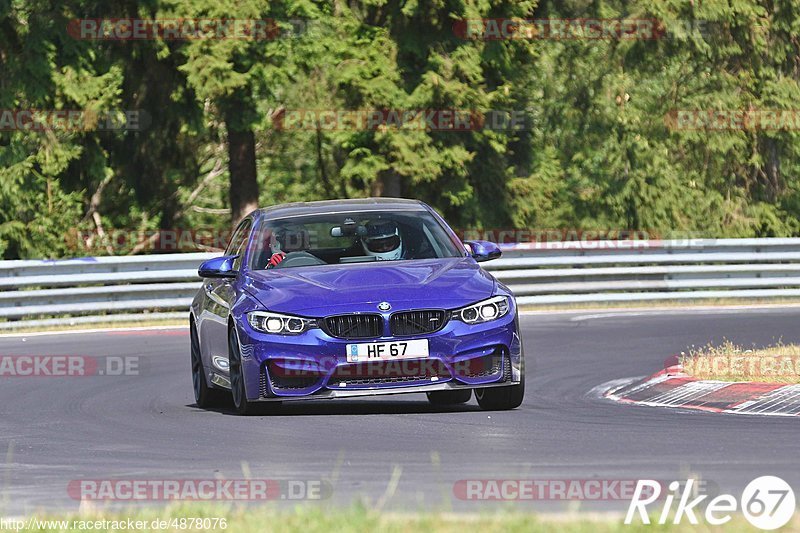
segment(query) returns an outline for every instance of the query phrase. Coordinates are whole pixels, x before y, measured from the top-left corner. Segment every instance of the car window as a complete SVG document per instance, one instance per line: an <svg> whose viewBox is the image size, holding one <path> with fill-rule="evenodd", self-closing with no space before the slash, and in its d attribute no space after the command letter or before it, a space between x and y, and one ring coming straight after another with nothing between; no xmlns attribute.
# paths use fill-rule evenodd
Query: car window
<svg viewBox="0 0 800 533"><path fill-rule="evenodd" d="M225 251L225 255L231 255L235 253L234 251L238 249L244 239L246 227L250 224L250 220L246 219L239 224L236 229L232 235L227 247Z"/></svg>
<svg viewBox="0 0 800 533"><path fill-rule="evenodd" d="M248 239L252 223L252 219L246 219L240 223L240 224L235 231L225 252L225 255L231 255L238 254L239 256L234 262L234 270L240 270L244 254L244 250Z"/></svg>
<svg viewBox="0 0 800 533"><path fill-rule="evenodd" d="M262 225L254 239L259 252L253 254L250 265L251 269L283 268L382 261L390 261L458 257L462 254L440 222L427 211L413 211L385 212L372 211L299 216L290 218L270 220ZM277 253L280 257L278 262L273 258Z"/></svg>

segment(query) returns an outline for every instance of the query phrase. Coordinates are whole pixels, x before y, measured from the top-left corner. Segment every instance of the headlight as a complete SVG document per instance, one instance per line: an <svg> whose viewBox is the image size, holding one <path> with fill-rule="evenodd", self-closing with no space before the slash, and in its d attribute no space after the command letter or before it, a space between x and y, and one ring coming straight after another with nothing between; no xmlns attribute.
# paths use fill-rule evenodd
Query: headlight
<svg viewBox="0 0 800 533"><path fill-rule="evenodd" d="M248 321L251 327L260 332L273 334L294 335L300 334L316 326L315 320L292 316L260 311L248 312Z"/></svg>
<svg viewBox="0 0 800 533"><path fill-rule="evenodd" d="M453 311L453 319L459 320L469 324L476 324L491 321L500 318L508 313L510 308L508 297L504 296L497 296L469 306Z"/></svg>

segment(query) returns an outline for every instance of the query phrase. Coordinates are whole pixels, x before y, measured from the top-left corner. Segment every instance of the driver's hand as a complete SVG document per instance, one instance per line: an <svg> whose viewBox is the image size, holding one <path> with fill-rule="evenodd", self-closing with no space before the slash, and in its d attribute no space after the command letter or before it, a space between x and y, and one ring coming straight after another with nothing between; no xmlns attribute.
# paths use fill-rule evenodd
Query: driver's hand
<svg viewBox="0 0 800 533"><path fill-rule="evenodd" d="M266 269L272 268L278 265L286 256L286 254L282 252L277 252L272 255L267 264Z"/></svg>

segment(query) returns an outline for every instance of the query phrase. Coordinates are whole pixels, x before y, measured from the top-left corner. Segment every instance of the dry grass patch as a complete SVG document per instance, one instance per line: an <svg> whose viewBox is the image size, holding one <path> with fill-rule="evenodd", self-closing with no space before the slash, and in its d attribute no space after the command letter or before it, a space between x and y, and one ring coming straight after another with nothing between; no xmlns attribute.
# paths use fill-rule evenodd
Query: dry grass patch
<svg viewBox="0 0 800 533"><path fill-rule="evenodd" d="M726 340L722 344L716 345L709 344L700 348L692 348L686 353L681 354L680 361L686 373L696 378L736 382L760 382L796 384L800 383L800 345L778 343L768 347L747 349Z"/></svg>

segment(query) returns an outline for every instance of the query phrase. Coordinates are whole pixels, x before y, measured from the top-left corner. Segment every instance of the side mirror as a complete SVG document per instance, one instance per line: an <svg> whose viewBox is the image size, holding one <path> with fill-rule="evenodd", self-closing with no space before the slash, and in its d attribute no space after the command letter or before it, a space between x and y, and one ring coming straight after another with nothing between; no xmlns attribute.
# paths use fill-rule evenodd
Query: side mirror
<svg viewBox="0 0 800 533"><path fill-rule="evenodd" d="M237 254L232 256L224 256L211 259L204 262L199 266L198 273L201 278L235 278L237 274L233 267L234 260L239 256Z"/></svg>
<svg viewBox="0 0 800 533"><path fill-rule="evenodd" d="M502 253L498 246L494 243L487 241L464 241L464 243L474 259L478 262L483 262L492 260L501 257Z"/></svg>

